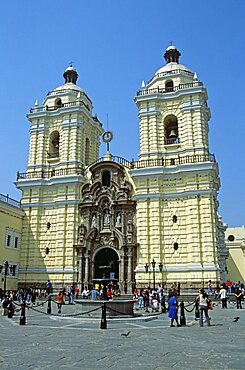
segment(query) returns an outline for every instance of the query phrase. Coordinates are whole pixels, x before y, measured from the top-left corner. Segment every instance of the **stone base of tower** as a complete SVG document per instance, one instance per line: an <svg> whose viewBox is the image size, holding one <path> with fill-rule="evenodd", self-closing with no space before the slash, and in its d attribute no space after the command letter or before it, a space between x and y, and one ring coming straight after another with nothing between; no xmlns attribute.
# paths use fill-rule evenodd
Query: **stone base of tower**
<svg viewBox="0 0 245 370"><path fill-rule="evenodd" d="M209 280L211 280L214 287L221 282L220 277L220 271L216 266L211 266L208 268L199 268L198 272L197 267L191 266L193 267L188 267L189 271L183 267L179 267L179 270L173 267L169 267L169 269L162 272L156 271L155 274L155 288L162 286L165 290L170 288L173 283L180 283L182 289L193 289L197 290L203 287L206 288ZM136 272L135 277L136 285L137 289L148 287L153 288L154 286L154 279L153 272L148 273Z"/></svg>
<svg viewBox="0 0 245 370"><path fill-rule="evenodd" d="M18 287L21 288L26 288L28 287L45 289L46 288L47 280L49 279L52 284L52 287L54 291L58 291L59 289L68 288L72 285L77 285L77 279L76 274L57 274L37 273L28 273L27 275L23 274L20 274L18 283Z"/></svg>

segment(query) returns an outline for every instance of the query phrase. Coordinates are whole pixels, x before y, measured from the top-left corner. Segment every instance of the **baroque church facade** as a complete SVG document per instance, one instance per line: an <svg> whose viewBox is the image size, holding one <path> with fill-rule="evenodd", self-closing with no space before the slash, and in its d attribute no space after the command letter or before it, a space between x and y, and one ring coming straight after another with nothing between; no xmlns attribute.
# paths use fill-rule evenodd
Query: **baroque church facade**
<svg viewBox="0 0 245 370"><path fill-rule="evenodd" d="M30 123L30 139L28 163L26 173L17 173L16 187L22 191L21 204L25 214L23 221L19 273L19 285L41 284L50 279L56 288L77 283L80 288L108 280L115 280L125 292L154 283L166 286L177 280L186 288L196 288L206 284L210 278L214 283L226 280L226 259L228 255L224 240L225 227L218 213L218 202L217 195L220 185L218 165L214 156L209 152L208 125L210 118L206 89L195 73L179 63L180 52L173 46L169 46L164 55L166 65L159 69L147 84L142 83L142 89L136 93L135 100L138 109L140 136L140 147L139 160L132 162L111 155L109 145L113 133L104 130L101 123L93 113L92 101L77 83L78 74L71 65L64 73L65 83L47 94L41 107L37 101L27 116ZM99 158L100 137L107 143L107 151L103 158Z"/></svg>

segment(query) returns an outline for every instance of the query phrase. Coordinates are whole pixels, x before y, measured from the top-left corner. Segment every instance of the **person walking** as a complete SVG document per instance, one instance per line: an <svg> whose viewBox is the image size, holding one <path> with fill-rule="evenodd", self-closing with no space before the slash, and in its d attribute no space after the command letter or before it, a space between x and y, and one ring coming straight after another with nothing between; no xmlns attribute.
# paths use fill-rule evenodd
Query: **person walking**
<svg viewBox="0 0 245 370"><path fill-rule="evenodd" d="M203 287L199 291L198 301L199 305L199 315L200 313L199 323L200 327L203 327L203 314L205 314L207 325L207 326L211 326L210 321L210 319L208 313L208 296Z"/></svg>
<svg viewBox="0 0 245 370"><path fill-rule="evenodd" d="M227 294L226 285L224 282L222 289L220 291L220 296L222 304L222 309L227 308Z"/></svg>
<svg viewBox="0 0 245 370"><path fill-rule="evenodd" d="M208 282L208 294L211 295L212 295L213 290L212 285L212 283L210 279Z"/></svg>
<svg viewBox="0 0 245 370"><path fill-rule="evenodd" d="M174 293L170 295L170 297L168 301L169 305L168 317L170 318L170 327L174 327L174 320L176 321L177 325L177 327L179 327L181 326L178 321L178 302L176 296L177 295L175 291Z"/></svg>
<svg viewBox="0 0 245 370"><path fill-rule="evenodd" d="M61 309L63 302L63 292L61 291L60 290L57 296L57 301L58 313L61 313Z"/></svg>
<svg viewBox="0 0 245 370"><path fill-rule="evenodd" d="M52 284L48 278L48 280L46 284L46 291L49 296L51 294Z"/></svg>
<svg viewBox="0 0 245 370"><path fill-rule="evenodd" d="M142 288L140 289L139 298L139 308L140 310L144 309L144 289Z"/></svg>

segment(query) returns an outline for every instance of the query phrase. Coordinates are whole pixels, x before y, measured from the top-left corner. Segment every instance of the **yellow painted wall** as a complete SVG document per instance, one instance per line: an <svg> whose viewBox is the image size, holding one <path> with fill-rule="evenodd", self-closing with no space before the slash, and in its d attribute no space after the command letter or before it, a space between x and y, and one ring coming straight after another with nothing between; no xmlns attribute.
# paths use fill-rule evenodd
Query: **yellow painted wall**
<svg viewBox="0 0 245 370"><path fill-rule="evenodd" d="M227 228L225 235L226 237L226 244L229 250L229 256L227 261L228 277L231 281L236 282L238 281L245 282L245 227L244 226L240 227ZM235 240L229 240L232 235Z"/></svg>
<svg viewBox="0 0 245 370"><path fill-rule="evenodd" d="M0 265L3 266L5 261L8 261L10 265L17 265L16 277L7 276L7 281L6 290L16 290L18 283L18 274L19 262L21 243L22 219L24 215L23 211L19 208L12 205L4 201L0 201ZM11 245L9 248L7 245L6 230L10 231L11 237ZM4 268L1 273L0 286L3 290L4 284L3 279L4 273ZM14 248L14 236L20 237L18 244L18 248Z"/></svg>

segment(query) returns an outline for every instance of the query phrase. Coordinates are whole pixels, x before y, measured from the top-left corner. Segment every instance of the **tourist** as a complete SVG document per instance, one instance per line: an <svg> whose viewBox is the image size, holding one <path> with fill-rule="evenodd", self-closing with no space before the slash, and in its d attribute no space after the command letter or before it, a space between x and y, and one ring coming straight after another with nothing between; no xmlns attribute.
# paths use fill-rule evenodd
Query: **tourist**
<svg viewBox="0 0 245 370"><path fill-rule="evenodd" d="M61 291L59 291L59 294L57 296L57 301L58 313L61 313L61 309L63 302L63 292Z"/></svg>
<svg viewBox="0 0 245 370"><path fill-rule="evenodd" d="M139 298L139 302L138 300L139 305L139 309L141 310L144 309L144 289L142 289L144 288L140 289Z"/></svg>
<svg viewBox="0 0 245 370"><path fill-rule="evenodd" d="M93 287L90 291L87 296L90 296L90 299L93 300L97 300L99 296L99 291L97 290Z"/></svg>
<svg viewBox="0 0 245 370"><path fill-rule="evenodd" d="M82 293L82 299L87 299L88 297L89 290L88 290L86 286L85 287Z"/></svg>
<svg viewBox="0 0 245 370"><path fill-rule="evenodd" d="M236 299L236 303L237 309L242 309L242 302L241 302L244 296L242 291L241 290L239 285L238 284L235 288L234 293Z"/></svg>
<svg viewBox="0 0 245 370"><path fill-rule="evenodd" d="M232 283L229 279L228 281L227 279L226 286L228 290L228 294L231 294L232 292Z"/></svg>
<svg viewBox="0 0 245 370"><path fill-rule="evenodd" d="M75 298L78 299L79 295L79 289L77 285L75 288Z"/></svg>
<svg viewBox="0 0 245 370"><path fill-rule="evenodd" d="M48 278L48 280L46 286L46 291L49 296L51 294L52 284Z"/></svg>
<svg viewBox="0 0 245 370"><path fill-rule="evenodd" d="M110 286L107 290L107 296L108 300L112 299L113 297L113 293L111 288Z"/></svg>
<svg viewBox="0 0 245 370"><path fill-rule="evenodd" d="M212 283L210 279L208 282L208 287L207 291L208 289L208 294L211 295L212 295L212 290L213 292L212 287Z"/></svg>
<svg viewBox="0 0 245 370"><path fill-rule="evenodd" d="M200 327L203 327L203 313L205 314L206 320L208 326L212 326L210 324L210 319L208 313L208 296L204 289L205 288L201 288L199 292L198 300L199 306L199 315L200 313L199 323Z"/></svg>
<svg viewBox="0 0 245 370"><path fill-rule="evenodd" d="M174 327L174 321L176 321L177 325L177 327L179 327L181 326L178 321L178 302L176 296L177 296L176 292L172 292L174 293L170 294L170 297L168 301L169 305L168 317L170 318L170 327Z"/></svg>
<svg viewBox="0 0 245 370"><path fill-rule="evenodd" d="M222 308L225 309L223 308L227 308L227 294L226 285L224 282L222 289L220 291L220 296L222 304Z"/></svg>
<svg viewBox="0 0 245 370"><path fill-rule="evenodd" d="M74 304L75 290L74 286L72 285L71 285L69 293L69 304Z"/></svg>

